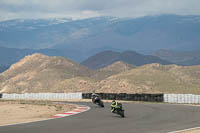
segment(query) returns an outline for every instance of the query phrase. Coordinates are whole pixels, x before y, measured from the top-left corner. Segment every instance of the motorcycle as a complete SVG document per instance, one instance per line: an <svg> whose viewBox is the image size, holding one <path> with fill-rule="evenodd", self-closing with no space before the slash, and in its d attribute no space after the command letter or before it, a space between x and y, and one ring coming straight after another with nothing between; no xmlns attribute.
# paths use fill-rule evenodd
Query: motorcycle
<svg viewBox="0 0 200 133"><path fill-rule="evenodd" d="M92 101L95 105L96 104L101 107L104 107L104 104L102 100L98 97L94 97L93 99L92 97Z"/></svg>
<svg viewBox="0 0 200 133"><path fill-rule="evenodd" d="M118 104L115 108L114 112L112 112L121 116L121 117L125 117L123 107L122 109L122 105L123 104L119 103Z"/></svg>

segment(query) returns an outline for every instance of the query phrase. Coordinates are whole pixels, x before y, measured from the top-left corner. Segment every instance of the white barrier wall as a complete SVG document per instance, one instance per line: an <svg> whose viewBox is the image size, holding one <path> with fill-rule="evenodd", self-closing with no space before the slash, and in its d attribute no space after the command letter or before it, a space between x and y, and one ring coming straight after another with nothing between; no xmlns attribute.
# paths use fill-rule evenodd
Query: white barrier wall
<svg viewBox="0 0 200 133"><path fill-rule="evenodd" d="M175 103L190 104L200 104L200 95L186 94L164 94L164 102L169 103Z"/></svg>
<svg viewBox="0 0 200 133"><path fill-rule="evenodd" d="M24 99L43 100L62 99L60 100L65 99L82 99L82 93L26 93L24 94L4 94L2 95L2 99ZM189 104L200 104L200 95L186 94L164 94L164 98L163 98L165 103L172 103Z"/></svg>
<svg viewBox="0 0 200 133"><path fill-rule="evenodd" d="M82 93L26 93L24 94L4 94L2 95L2 99L40 99L38 100L42 99L40 100L55 99L82 99Z"/></svg>

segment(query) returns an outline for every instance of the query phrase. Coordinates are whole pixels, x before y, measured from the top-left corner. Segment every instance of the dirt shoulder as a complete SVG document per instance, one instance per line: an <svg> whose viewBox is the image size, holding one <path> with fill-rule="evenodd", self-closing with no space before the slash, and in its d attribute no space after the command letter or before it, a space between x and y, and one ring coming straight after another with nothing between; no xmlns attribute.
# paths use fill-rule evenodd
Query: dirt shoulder
<svg viewBox="0 0 200 133"><path fill-rule="evenodd" d="M179 132L182 133L200 133L200 129L193 129L195 130L185 131Z"/></svg>
<svg viewBox="0 0 200 133"><path fill-rule="evenodd" d="M56 103L45 101L4 101L0 100L0 117L1 117L0 121L0 125L5 125L21 123L35 121L48 119L52 117L53 115L69 111L73 110L75 107L74 105L70 104L64 104Z"/></svg>

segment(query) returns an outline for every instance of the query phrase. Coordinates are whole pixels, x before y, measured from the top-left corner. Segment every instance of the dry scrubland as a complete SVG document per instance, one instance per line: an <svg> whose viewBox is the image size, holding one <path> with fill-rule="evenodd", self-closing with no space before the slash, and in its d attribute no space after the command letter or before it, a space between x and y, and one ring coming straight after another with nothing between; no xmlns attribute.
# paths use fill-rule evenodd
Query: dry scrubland
<svg viewBox="0 0 200 133"><path fill-rule="evenodd" d="M56 114L65 112L73 110L75 107L74 105L68 104L56 104L51 102L43 101L9 101L1 100L0 103L1 108L0 110L0 114L1 118L0 121L0 125L14 124L19 123L29 122L33 121L44 120L51 118L52 116Z"/></svg>
<svg viewBox="0 0 200 133"><path fill-rule="evenodd" d="M50 57L40 54L32 54L34 55L27 56L16 64L12 65L10 69L0 74L0 92L13 93L48 92L92 92L94 89L97 92L128 93L162 93L160 92L169 93L187 93L200 94L200 66L185 66L169 65L151 64L145 65L138 67L121 62L117 62L104 68L97 70L91 70L74 62L61 57Z"/></svg>

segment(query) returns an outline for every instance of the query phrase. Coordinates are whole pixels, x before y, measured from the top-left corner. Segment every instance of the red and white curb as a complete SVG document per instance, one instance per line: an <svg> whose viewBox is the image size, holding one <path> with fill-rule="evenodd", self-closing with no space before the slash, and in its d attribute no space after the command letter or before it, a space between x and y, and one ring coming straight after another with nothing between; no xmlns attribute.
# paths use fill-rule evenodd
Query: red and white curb
<svg viewBox="0 0 200 133"><path fill-rule="evenodd" d="M90 107L83 105L76 105L76 109L73 110L69 112L65 112L60 114L53 115L52 118L59 118L73 115L77 114L90 110Z"/></svg>
<svg viewBox="0 0 200 133"><path fill-rule="evenodd" d="M192 128L181 130L169 132L167 133L179 133L188 131L197 130L195 129L200 129L200 127L194 127L196 128Z"/></svg>
<svg viewBox="0 0 200 133"><path fill-rule="evenodd" d="M54 115L50 118L43 120L37 120L28 122L18 123L12 124L0 125L0 127L6 126L10 126L23 124L32 123L44 121L55 119L64 117L73 115L77 114L90 110L90 107L89 106L81 105L75 105L76 107L73 111L67 112L66 112L59 114Z"/></svg>

